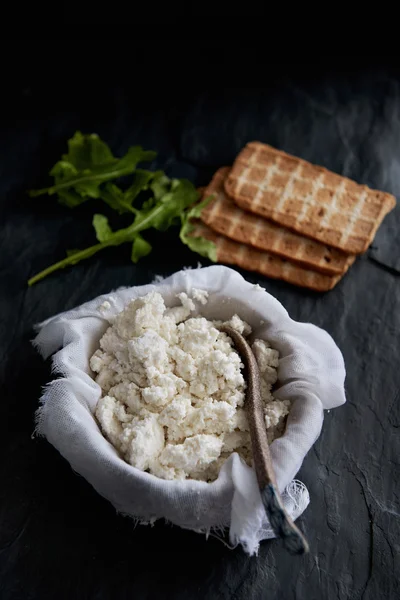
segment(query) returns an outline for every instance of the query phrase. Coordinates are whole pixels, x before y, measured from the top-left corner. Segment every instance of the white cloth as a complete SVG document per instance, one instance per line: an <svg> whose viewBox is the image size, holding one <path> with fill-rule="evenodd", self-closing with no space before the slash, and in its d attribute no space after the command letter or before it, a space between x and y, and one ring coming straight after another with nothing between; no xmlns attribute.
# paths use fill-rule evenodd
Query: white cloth
<svg viewBox="0 0 400 600"><path fill-rule="evenodd" d="M345 402L344 384L345 372L342 354L328 333L313 325L294 322L280 303L263 289L248 282L234 270L221 266L183 270L164 280L145 286L125 288L97 298L79 307L49 319L38 326L39 333L34 343L44 357L53 355L53 369L60 377L49 384L43 394L37 416L37 432L47 438L69 462L74 470L87 479L99 493L110 501L118 511L146 524L162 517L183 528L207 533L216 528L229 527L230 542L234 545L240 543L249 555L257 552L260 540L274 536L265 515L254 472L234 453L225 463L217 480L211 483L190 480L182 481L166 481L132 467L119 457L115 449L103 436L93 415L101 392L99 385L92 379L89 360L109 324L106 318L116 315L130 300L156 289L162 294L168 307L178 304L176 294L183 291L190 294L193 287L209 291L209 301L200 311L206 318L227 320L235 313L251 325L254 337L267 339L280 353L277 387L273 394L279 399L290 399L292 403L285 434L272 443L271 452L278 485L289 513L295 520L309 504L308 491L302 483L293 481L307 453L319 435L323 420L323 409L331 409ZM111 304L107 310L98 308L105 300Z"/></svg>

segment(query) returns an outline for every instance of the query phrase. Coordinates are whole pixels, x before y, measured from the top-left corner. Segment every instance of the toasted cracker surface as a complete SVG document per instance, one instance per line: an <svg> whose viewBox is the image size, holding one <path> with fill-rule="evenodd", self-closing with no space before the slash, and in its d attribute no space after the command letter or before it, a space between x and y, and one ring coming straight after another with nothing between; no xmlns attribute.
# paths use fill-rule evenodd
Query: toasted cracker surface
<svg viewBox="0 0 400 600"><path fill-rule="evenodd" d="M202 211L201 220L215 231L235 241L248 244L260 250L267 251L310 269L315 270L331 275L341 274L345 270L350 259L348 254L291 231L286 228L239 208L227 194L224 188L224 183L230 172L230 167L223 167L216 172L211 182L203 192L203 197L215 196L211 203Z"/></svg>
<svg viewBox="0 0 400 600"><path fill-rule="evenodd" d="M270 253L256 249L248 245L236 242L224 236L217 233L200 221L195 224L192 236L197 237L202 236L216 244L218 261L227 264L235 265L241 268L260 273L265 276L283 280L289 283L316 291L327 291L333 288L342 277L351 264L347 265L346 269L341 275L331 276L307 269ZM355 261L353 256L351 262Z"/></svg>
<svg viewBox="0 0 400 600"><path fill-rule="evenodd" d="M394 208L396 200L391 194L371 189L364 185L360 185L349 179L259 142L251 142L240 152L225 183L225 191L243 209L262 216L299 233L339 249L350 254L359 254L365 251L372 241L385 215Z"/></svg>

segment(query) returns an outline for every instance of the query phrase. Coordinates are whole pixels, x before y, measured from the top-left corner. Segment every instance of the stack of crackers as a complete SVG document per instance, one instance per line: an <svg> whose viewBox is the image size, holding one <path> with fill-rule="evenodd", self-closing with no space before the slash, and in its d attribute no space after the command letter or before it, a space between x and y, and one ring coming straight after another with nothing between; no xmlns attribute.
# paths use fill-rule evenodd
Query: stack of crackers
<svg viewBox="0 0 400 600"><path fill-rule="evenodd" d="M366 251L386 214L394 208L396 201L392 195L371 189L320 167L259 142L251 142L242 149L232 167L220 167L203 193L203 198L214 197L201 214L201 221L195 224L194 236L203 236L216 244L218 261L261 273L266 276L284 280L290 283L318 291L331 290L348 270L358 255Z"/></svg>

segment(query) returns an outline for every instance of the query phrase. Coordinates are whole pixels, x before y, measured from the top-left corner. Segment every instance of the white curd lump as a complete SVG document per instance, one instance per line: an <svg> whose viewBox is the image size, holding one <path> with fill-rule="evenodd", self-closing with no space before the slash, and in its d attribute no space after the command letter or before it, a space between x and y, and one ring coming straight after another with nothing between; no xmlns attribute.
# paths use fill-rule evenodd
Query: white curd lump
<svg viewBox="0 0 400 600"><path fill-rule="evenodd" d="M197 307L207 303L208 293L203 290L193 289L191 298L185 293L178 294L180 306L167 309L161 295L155 291L133 301L117 316L100 341L100 347L90 359L90 365L102 390L96 409L96 415L104 435L128 463L163 479L196 479L206 481L216 480L222 464L235 451L251 466L252 462L249 428L244 406L246 384L243 375L243 365L230 337L216 327L222 323L208 320L198 314ZM278 354L267 342L258 339L251 345L260 370L266 429L270 443L283 433L291 402L275 400L270 390L277 379ZM227 323L245 336L251 333L251 327L235 314Z"/></svg>

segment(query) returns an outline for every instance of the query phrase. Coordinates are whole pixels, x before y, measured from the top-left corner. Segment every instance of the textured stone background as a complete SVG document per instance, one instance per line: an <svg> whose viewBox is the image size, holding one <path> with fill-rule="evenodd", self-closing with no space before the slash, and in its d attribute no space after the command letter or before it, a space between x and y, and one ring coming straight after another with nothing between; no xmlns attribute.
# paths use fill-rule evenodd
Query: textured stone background
<svg viewBox="0 0 400 600"><path fill-rule="evenodd" d="M32 439L33 419L41 389L51 376L49 363L43 363L30 345L33 324L118 286L147 283L156 274L166 275L199 260L171 233L151 236L155 251L136 267L129 262L129 248L111 250L73 268L57 274L28 290L27 277L64 256L65 250L91 243L90 208L69 211L48 198L28 199L24 190L45 184L47 171L64 150L66 140L77 129L99 132L117 154L136 142L159 152L157 164L173 175L190 177L197 185L205 184L216 167L230 163L243 144L252 139L262 140L370 185L400 195L400 79L393 69L375 68L330 69L325 73L314 67L276 74L267 87L241 89L184 85L178 78L160 80L148 72L144 87L134 69L104 86L97 77L72 86L31 59L17 82L10 83L5 94L7 108L0 118L0 368L2 419L0 475L0 600L63 598L129 598L308 599L394 599L399 597L400 529L399 525L400 383L398 344L400 325L400 207L387 218L368 254L359 259L336 289L322 296L248 273L249 280L260 283L283 303L293 317L326 328L342 349L347 367L347 404L327 414L322 433L298 475L310 490L311 504L299 522L310 542L311 554L294 560L275 542L262 544L258 558L248 558L238 549L230 552L219 541L158 523L153 527L136 527L115 512L45 441ZM174 72L176 55L164 58L169 72Z"/></svg>

